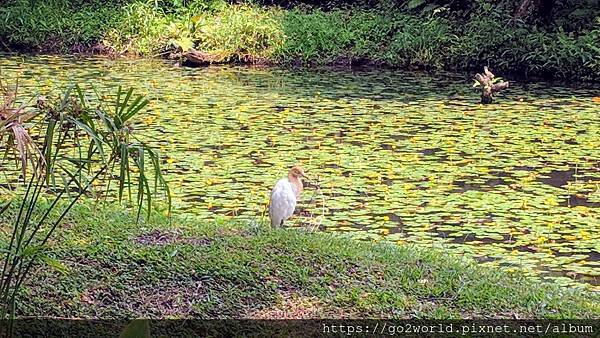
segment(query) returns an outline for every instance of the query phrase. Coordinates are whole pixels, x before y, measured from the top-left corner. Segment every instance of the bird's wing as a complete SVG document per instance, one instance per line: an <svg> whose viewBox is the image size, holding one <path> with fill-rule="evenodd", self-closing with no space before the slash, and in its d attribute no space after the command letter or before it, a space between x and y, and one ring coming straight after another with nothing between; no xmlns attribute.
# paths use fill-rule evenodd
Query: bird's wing
<svg viewBox="0 0 600 338"><path fill-rule="evenodd" d="M291 183L286 179L281 179L276 184L272 191L269 206L269 214L271 218L271 224L274 226L279 226L288 218L293 214L296 204L296 197Z"/></svg>

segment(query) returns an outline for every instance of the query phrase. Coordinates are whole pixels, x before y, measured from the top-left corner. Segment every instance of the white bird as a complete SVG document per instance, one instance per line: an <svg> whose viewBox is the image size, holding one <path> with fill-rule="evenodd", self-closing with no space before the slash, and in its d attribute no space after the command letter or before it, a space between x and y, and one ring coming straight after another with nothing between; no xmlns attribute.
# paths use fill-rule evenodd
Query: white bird
<svg viewBox="0 0 600 338"><path fill-rule="evenodd" d="M272 191L269 204L269 213L271 220L271 225L274 227L278 227L283 226L284 221L286 220L294 213L297 202L303 189L302 177L307 178L303 170L300 166L295 166L290 169L287 178L283 178L278 181Z"/></svg>

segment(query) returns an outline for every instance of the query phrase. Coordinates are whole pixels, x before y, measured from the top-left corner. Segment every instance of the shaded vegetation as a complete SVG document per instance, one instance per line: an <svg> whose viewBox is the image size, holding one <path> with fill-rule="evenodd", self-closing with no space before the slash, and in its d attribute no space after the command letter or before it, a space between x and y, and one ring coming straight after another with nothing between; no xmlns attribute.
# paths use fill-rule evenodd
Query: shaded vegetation
<svg viewBox="0 0 600 338"><path fill-rule="evenodd" d="M151 56L166 55L178 49L196 48L214 54L227 61L296 64L366 64L416 68L473 70L487 64L500 73L509 72L572 79L593 79L600 74L600 24L599 9L590 1L565 2L552 8L551 19L517 18L514 12L519 10L514 2L466 1L401 1L363 2L347 10L348 3L328 2L322 6L326 11L311 4L276 2L288 9L244 4L229 4L222 1L143 1L103 3L94 1L38 0L12 0L0 10L0 19L7 24L0 27L0 38L6 50L11 48L47 51L92 50L109 53Z"/></svg>
<svg viewBox="0 0 600 338"><path fill-rule="evenodd" d="M587 292L563 289L547 284L540 284L514 273L479 267L472 261L431 249L424 250L408 245L369 244L322 233L306 233L301 229L271 230L255 225L226 220L210 224L202 224L191 218L168 221L157 215L150 223L136 224L135 215L118 208L84 204L76 207L70 217L62 223L59 236L52 241L48 255L60 262L53 270L41 265L20 294L19 314L25 316L40 316L122 318L146 317L159 318L198 317L207 318L239 317L262 318L326 317L413 318L417 317L452 318L490 316L508 318L598 318L600 313L598 296Z"/></svg>

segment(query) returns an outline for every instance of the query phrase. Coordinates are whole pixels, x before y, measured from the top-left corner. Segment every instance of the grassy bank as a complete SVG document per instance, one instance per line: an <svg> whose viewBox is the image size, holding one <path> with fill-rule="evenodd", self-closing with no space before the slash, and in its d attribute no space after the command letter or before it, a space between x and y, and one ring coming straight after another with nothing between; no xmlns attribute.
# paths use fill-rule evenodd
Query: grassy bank
<svg viewBox="0 0 600 338"><path fill-rule="evenodd" d="M292 9L251 5L232 5L219 1L190 1L187 6L166 6L154 1L72 1L62 0L40 1L11 0L0 8L0 44L4 49L52 52L86 51L147 56L165 56L179 48L187 49L192 47L207 52L225 62L253 62L301 65L350 65L363 64L409 68L460 70L478 70L488 63L498 73L513 73L570 79L596 79L600 74L600 19L597 12L591 11L585 24L575 25L576 19L565 16L552 27L544 28L514 20L501 6L481 5L460 16L437 12L414 12L390 5L366 9L359 8L329 10L296 8Z"/></svg>
<svg viewBox="0 0 600 338"><path fill-rule="evenodd" d="M47 255L57 260L52 264L37 267L21 295L18 306L21 315L38 316L122 318L143 317L239 317L262 318L352 317L437 318L485 317L522 318L540 317L559 318L599 318L600 314L598 295L537 283L518 274L480 267L474 262L426 248L360 242L324 233L308 233L300 229L273 230L234 220L226 220L212 224L201 224L191 219L174 219L171 224L157 215L150 223L135 224L135 216L119 208L98 208L85 205L77 206L55 235ZM6 232L6 213L1 223Z"/></svg>

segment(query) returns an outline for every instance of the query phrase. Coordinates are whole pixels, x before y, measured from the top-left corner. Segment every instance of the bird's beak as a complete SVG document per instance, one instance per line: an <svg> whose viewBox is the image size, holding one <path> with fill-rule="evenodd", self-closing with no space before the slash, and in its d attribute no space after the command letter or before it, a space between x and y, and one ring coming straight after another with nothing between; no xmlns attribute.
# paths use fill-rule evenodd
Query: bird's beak
<svg viewBox="0 0 600 338"><path fill-rule="evenodd" d="M301 176L306 179L310 181L310 179L305 173L301 173Z"/></svg>

